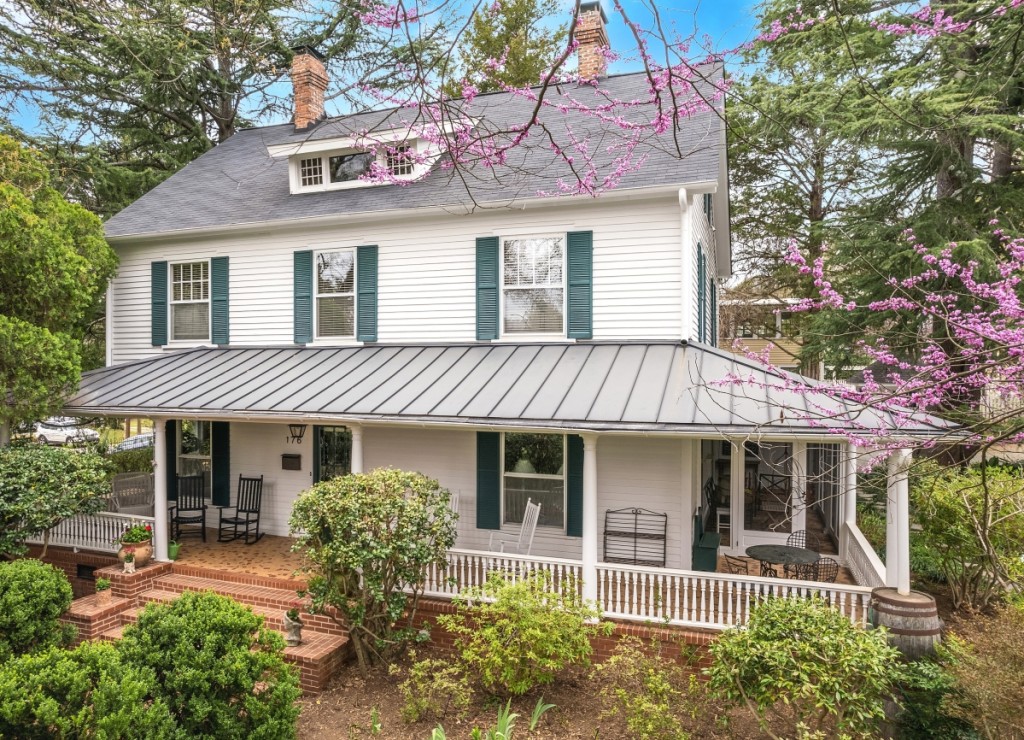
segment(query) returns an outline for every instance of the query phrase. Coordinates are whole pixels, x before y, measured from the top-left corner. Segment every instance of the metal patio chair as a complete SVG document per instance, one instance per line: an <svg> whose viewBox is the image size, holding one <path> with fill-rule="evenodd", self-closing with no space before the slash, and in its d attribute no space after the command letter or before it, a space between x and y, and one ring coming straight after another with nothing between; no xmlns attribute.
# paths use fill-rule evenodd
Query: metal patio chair
<svg viewBox="0 0 1024 740"><path fill-rule="evenodd" d="M835 583L837 579L839 570L839 565L837 561L830 557L820 557L814 565L814 580L827 583Z"/></svg>
<svg viewBox="0 0 1024 740"><path fill-rule="evenodd" d="M787 546L797 547L819 552L821 547L820 541L815 534L806 530L799 530L790 534L787 540ZM814 564L800 565L784 565L784 577L808 580L818 580L815 576Z"/></svg>
<svg viewBox="0 0 1024 740"><path fill-rule="evenodd" d="M738 575L749 575L748 561L742 558L728 555L723 555L725 563L725 569L727 573Z"/></svg>
<svg viewBox="0 0 1024 740"><path fill-rule="evenodd" d="M206 513L207 507L205 497L205 475L201 473L197 475L177 476L177 497L171 508L171 538L178 542L184 534L191 535L198 534L206 542ZM199 531L187 530L183 532L182 525L188 526L199 525Z"/></svg>
<svg viewBox="0 0 1024 740"><path fill-rule="evenodd" d="M263 535L259 530L263 478L262 474L257 478L247 478L240 475L234 516L225 516L225 507L220 508L218 531L218 542L228 542L243 538L247 545L255 544ZM254 528L254 537L250 540L250 533Z"/></svg>

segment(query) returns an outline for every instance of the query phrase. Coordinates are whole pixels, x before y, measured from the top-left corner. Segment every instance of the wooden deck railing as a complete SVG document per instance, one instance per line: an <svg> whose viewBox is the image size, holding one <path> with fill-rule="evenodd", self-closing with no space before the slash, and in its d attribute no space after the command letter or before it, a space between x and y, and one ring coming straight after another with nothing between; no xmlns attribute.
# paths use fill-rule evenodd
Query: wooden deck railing
<svg viewBox="0 0 1024 740"><path fill-rule="evenodd" d="M848 544L847 557L847 566L859 584L870 587L880 587L885 585L885 566L857 525L846 523Z"/></svg>
<svg viewBox="0 0 1024 740"><path fill-rule="evenodd" d="M117 541L122 533L130 526L137 524L154 524L154 518L150 517L104 512L90 515L78 514L64 520L49 530L48 545L100 552L116 553L120 546ZM44 536L40 535L27 541L32 544L43 544Z"/></svg>

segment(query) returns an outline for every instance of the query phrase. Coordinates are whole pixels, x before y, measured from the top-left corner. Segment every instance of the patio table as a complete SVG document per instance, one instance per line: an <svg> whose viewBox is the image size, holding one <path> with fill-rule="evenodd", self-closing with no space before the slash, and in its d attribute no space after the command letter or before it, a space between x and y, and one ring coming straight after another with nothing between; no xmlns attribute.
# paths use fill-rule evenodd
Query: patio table
<svg viewBox="0 0 1024 740"><path fill-rule="evenodd" d="M745 552L747 556L760 561L761 565L760 575L772 577L776 575L772 565L807 565L815 563L819 557L818 553L808 549L785 545L776 545L767 544L748 547Z"/></svg>

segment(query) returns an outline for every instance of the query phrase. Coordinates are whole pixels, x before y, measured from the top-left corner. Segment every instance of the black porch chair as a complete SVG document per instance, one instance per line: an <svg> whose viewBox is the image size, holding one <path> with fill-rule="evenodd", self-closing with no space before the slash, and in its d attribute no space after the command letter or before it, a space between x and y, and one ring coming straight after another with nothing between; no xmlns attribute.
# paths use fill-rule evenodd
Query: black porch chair
<svg viewBox="0 0 1024 740"><path fill-rule="evenodd" d="M202 473L197 475L177 476L177 498L171 510L171 528L173 540L179 541L184 534L190 535L197 534L206 542L206 516L205 477ZM183 532L182 525L188 526L199 525L198 531L187 530Z"/></svg>
<svg viewBox="0 0 1024 740"><path fill-rule="evenodd" d="M804 530L798 530L789 535L786 545L819 552L822 544L815 533ZM784 565L784 575L789 578L808 580L818 580L814 564Z"/></svg>
<svg viewBox="0 0 1024 740"><path fill-rule="evenodd" d="M247 478L240 475L235 511L233 516L225 516L225 508L221 508L219 521L218 542L229 542L243 537L247 545L255 544L263 535L259 530L260 514L263 479L262 474L257 478ZM250 532L254 528L254 537L250 540Z"/></svg>

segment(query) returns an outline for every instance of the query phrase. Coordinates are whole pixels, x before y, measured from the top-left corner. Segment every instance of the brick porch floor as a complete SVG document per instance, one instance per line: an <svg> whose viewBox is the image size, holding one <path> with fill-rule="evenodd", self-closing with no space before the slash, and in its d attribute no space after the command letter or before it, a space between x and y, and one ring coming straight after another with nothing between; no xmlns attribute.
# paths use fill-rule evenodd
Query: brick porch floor
<svg viewBox="0 0 1024 740"><path fill-rule="evenodd" d="M208 570L244 573L260 577L287 580L304 580L304 557L290 550L294 540L287 537L265 535L255 544L247 545L241 540L218 544L216 529L207 529L207 542L203 542L197 537L188 537L182 540L177 564Z"/></svg>

